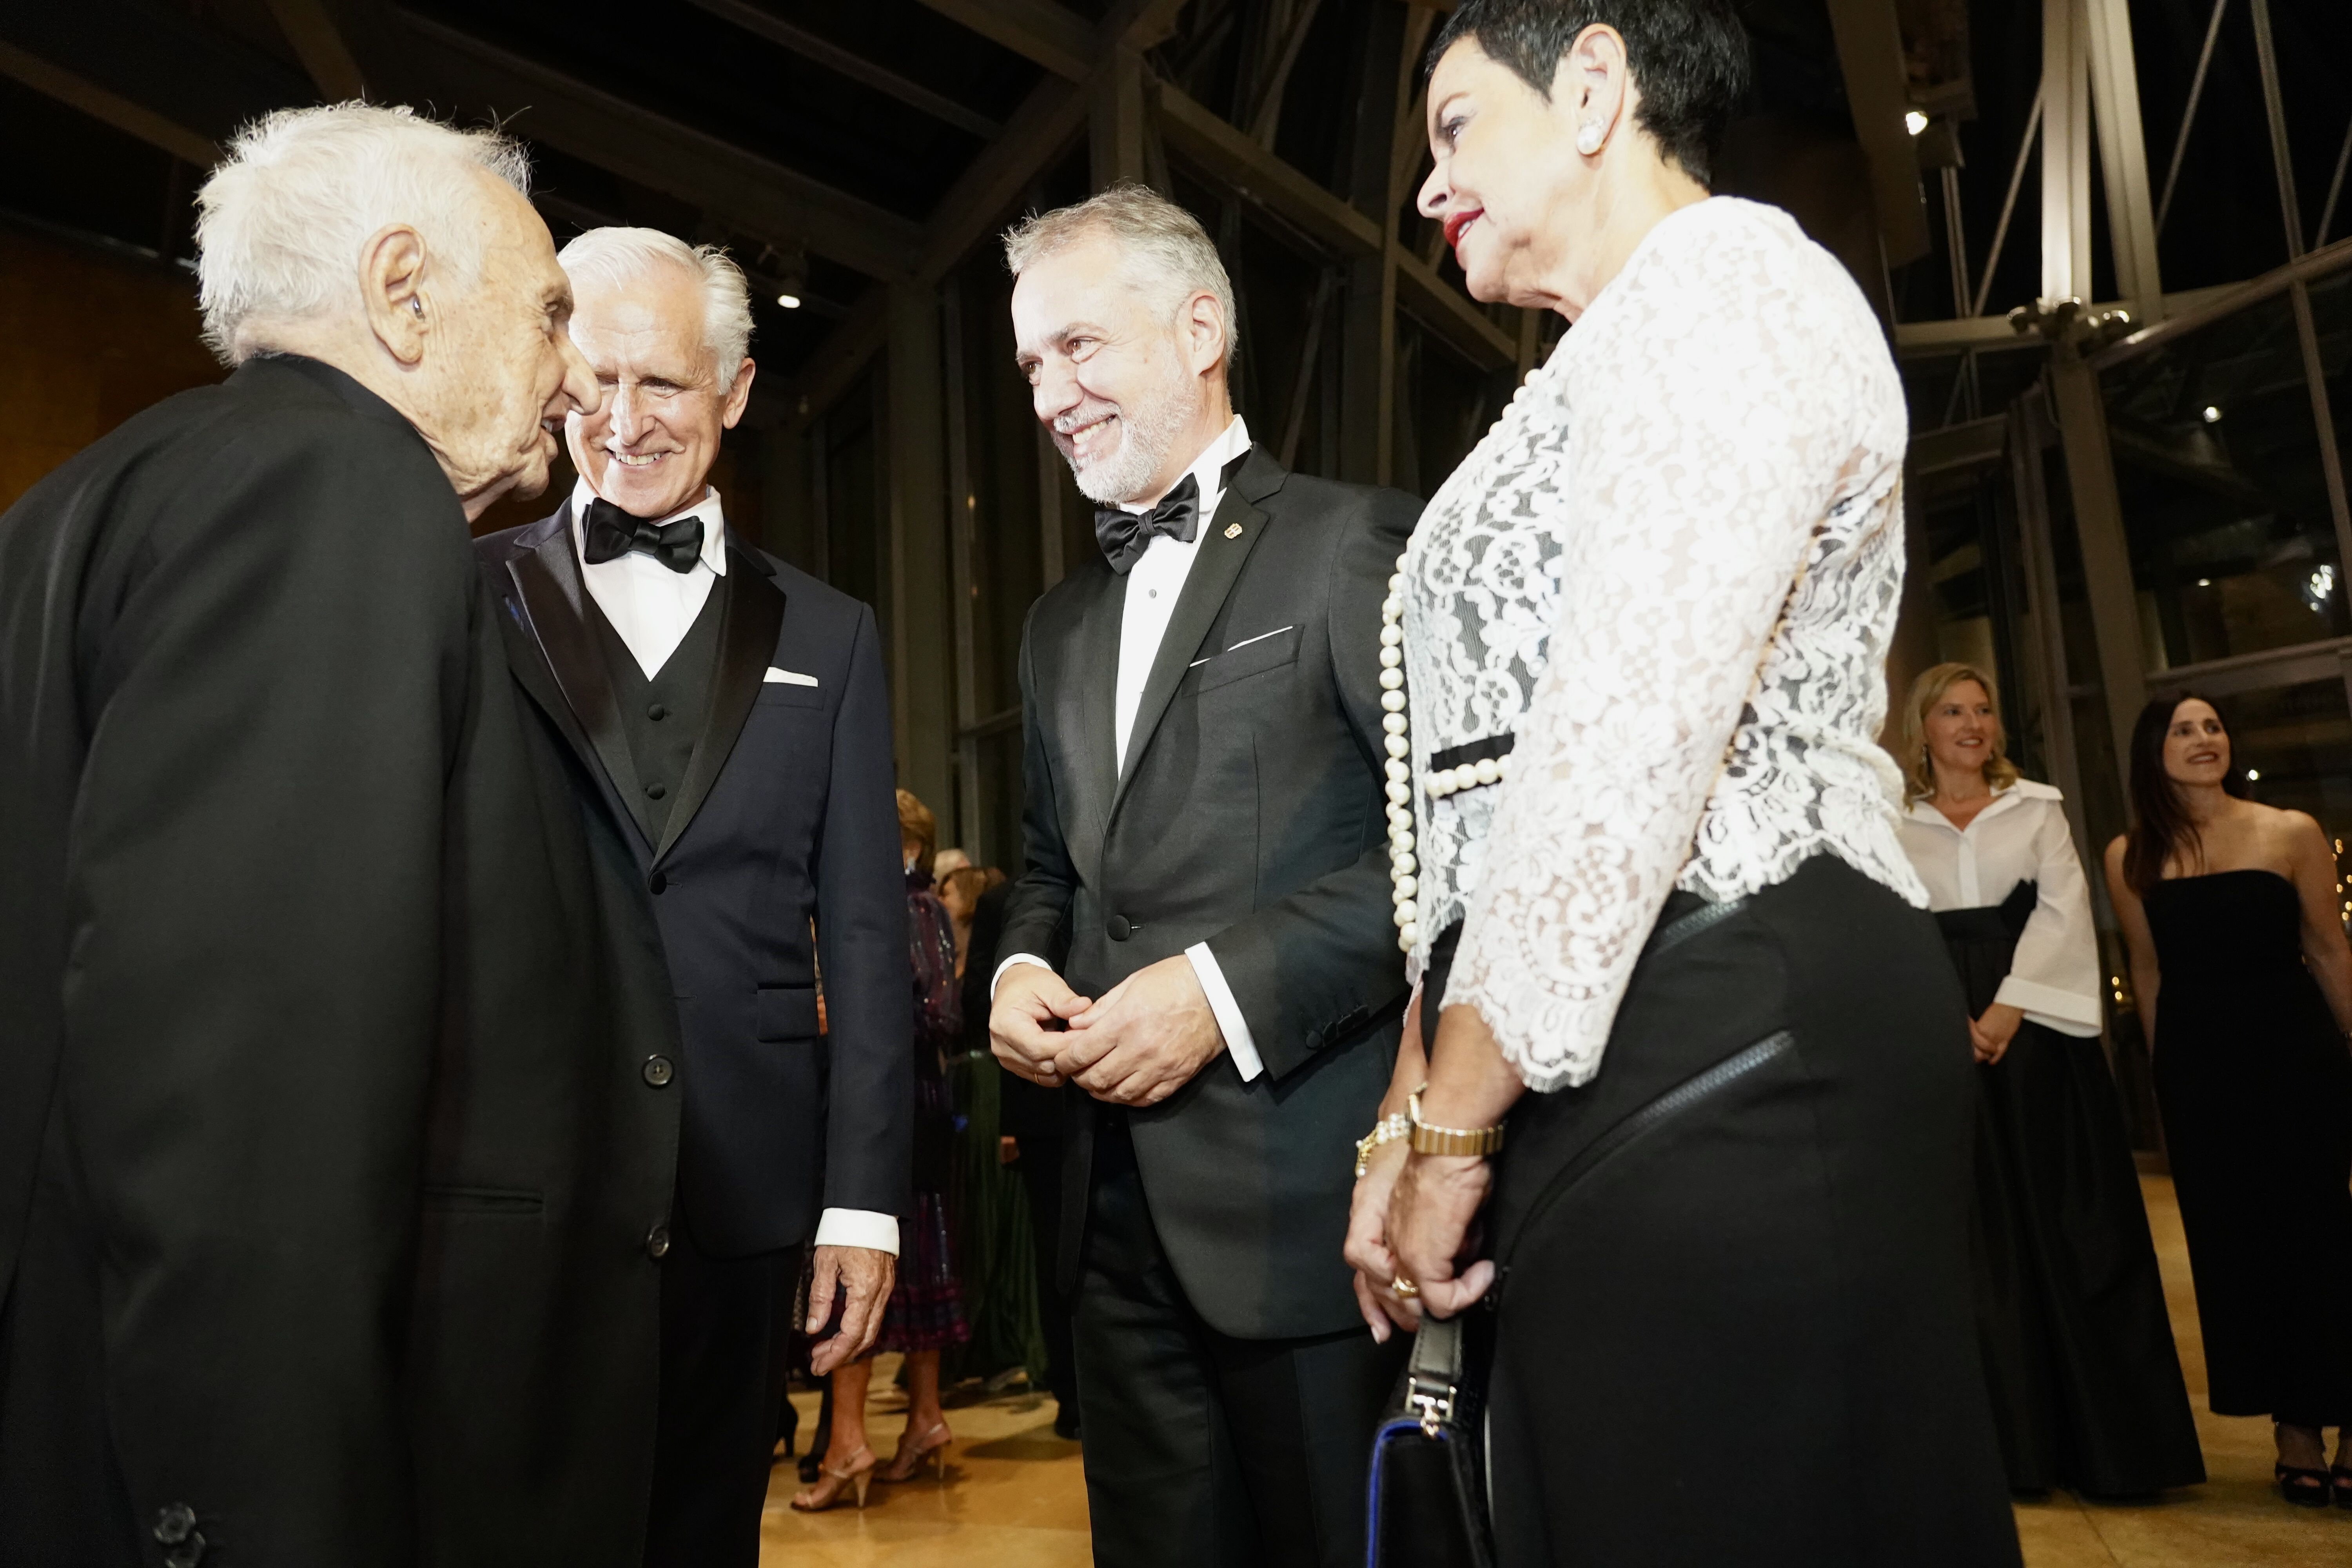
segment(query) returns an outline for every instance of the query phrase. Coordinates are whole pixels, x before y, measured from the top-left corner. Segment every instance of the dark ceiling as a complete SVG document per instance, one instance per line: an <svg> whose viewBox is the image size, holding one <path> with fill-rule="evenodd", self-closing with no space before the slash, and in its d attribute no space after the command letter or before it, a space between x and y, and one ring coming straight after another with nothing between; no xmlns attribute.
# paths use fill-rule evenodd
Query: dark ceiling
<svg viewBox="0 0 2352 1568"><path fill-rule="evenodd" d="M0 169L0 210L173 261L189 254L188 201L202 174L107 105L129 103L180 130L163 142L197 154L256 111L330 96L310 26L326 26L377 96L404 99L467 121L504 118L535 144L541 205L559 237L602 222L646 223L729 245L761 286L759 353L774 371L798 367L891 268L908 266L943 205L999 139L1069 86L1041 60L1088 45L1106 13L1105 0L78 0L74 5L0 1L0 131L20 153ZM1367 19L1401 0L1190 0L1145 58L1150 73L1246 132L1325 189L1345 192ZM2159 250L2168 290L2247 278L2286 258L2246 0L2231 0ZM2039 75L2042 0L1894 0L1922 69L1966 76L1954 109L1970 274L1980 274ZM2341 73L2352 58L2352 5L2344 0L2271 0L2306 239L2326 203L2352 112ZM1827 0L1739 0L1758 44L1757 110L1853 135ZM2163 182L2213 0L2130 0L2152 184ZM1953 311L1937 174L1926 185L1934 250L1893 277L1898 319L1937 319ZM2038 286L2033 171L1987 303L1996 312L2030 297ZM788 312L772 302L789 286L807 303ZM1058 122L1083 147L1082 115ZM1269 75L1286 45L1294 65Z"/></svg>

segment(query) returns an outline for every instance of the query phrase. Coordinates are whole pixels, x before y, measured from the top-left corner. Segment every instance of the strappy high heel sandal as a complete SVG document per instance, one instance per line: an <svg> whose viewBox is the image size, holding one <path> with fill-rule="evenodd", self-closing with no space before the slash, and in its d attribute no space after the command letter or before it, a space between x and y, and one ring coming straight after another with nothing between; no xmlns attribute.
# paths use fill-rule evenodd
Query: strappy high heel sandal
<svg viewBox="0 0 2352 1568"><path fill-rule="evenodd" d="M2331 1500L2330 1472L2322 1468L2288 1466L2282 1462L2274 1465L2274 1476L2284 1500L2294 1506L2308 1508L2327 1508Z"/></svg>
<svg viewBox="0 0 2352 1568"><path fill-rule="evenodd" d="M845 1490L853 1490L856 1506L862 1510L866 1506L868 1489L877 1461L870 1447L862 1445L852 1457L852 1463L844 1469L823 1467L817 1483L792 1497L790 1506L797 1511L813 1512L826 1510L838 1504Z"/></svg>
<svg viewBox="0 0 2352 1568"><path fill-rule="evenodd" d="M903 1436L889 1468L881 1472L879 1479L887 1482L901 1482L910 1479L929 1462L940 1480L944 1481L944 1462L954 1436L943 1419L935 1424L919 1437L911 1436Z"/></svg>

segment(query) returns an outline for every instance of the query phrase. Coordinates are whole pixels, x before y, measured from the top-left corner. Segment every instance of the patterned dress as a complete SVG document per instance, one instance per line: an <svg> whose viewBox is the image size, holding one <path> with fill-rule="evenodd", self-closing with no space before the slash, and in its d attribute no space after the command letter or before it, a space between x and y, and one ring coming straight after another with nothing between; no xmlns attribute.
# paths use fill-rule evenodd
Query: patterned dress
<svg viewBox="0 0 2352 1568"><path fill-rule="evenodd" d="M919 865L907 872L915 1053L914 1204L902 1230L898 1272L876 1349L906 1352L935 1350L965 1342L970 1337L950 1235L948 1203L954 1131L952 1100L945 1070L946 1057L960 1047L961 1016L951 919L932 890L928 870Z"/></svg>

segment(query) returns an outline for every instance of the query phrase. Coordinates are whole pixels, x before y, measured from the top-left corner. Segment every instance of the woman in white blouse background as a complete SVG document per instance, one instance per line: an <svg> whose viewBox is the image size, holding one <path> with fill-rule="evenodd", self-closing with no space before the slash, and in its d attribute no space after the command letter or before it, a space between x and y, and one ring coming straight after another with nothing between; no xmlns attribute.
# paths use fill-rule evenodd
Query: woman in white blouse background
<svg viewBox="0 0 2352 1568"><path fill-rule="evenodd" d="M2099 963L2089 892L2057 789L2021 778L2009 759L1992 679L1965 663L1931 667L1915 680L1903 714L1907 809L1901 839L1927 889L1961 984L1980 1075L1976 1160L1976 1287L1979 1345L2011 1489L2033 1493L2062 1486L2095 1498L2136 1497L2203 1480L2204 1471L2122 1112L2102 1047Z"/></svg>
<svg viewBox="0 0 2352 1568"><path fill-rule="evenodd" d="M1747 41L1729 0L1463 0L1433 44L1423 213L1443 223L1475 297L1557 310L1577 324L1424 511L1389 602L1395 912L1418 998L1381 1124L1368 1137L1347 1250L1374 1332L1488 1302L1496 1324L1489 1414L1492 1501L1501 1562L1929 1568L2018 1563L2014 1526L1974 1345L1967 1239L1972 1058L1955 981L1897 834L1899 776L1874 740L1885 710L1884 659L1900 595L1905 402L1879 322L1843 268L1779 210L1707 195L1708 157L1746 89Z"/></svg>

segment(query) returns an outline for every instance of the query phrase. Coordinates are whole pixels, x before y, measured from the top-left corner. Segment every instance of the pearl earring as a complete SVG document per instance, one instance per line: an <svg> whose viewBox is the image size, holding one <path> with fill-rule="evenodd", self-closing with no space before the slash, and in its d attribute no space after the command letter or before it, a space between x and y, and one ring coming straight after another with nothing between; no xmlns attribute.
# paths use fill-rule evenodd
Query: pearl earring
<svg viewBox="0 0 2352 1568"><path fill-rule="evenodd" d="M1596 154L1601 151L1604 139L1603 128L1598 121L1588 121L1580 128L1575 139L1576 149L1581 154L1589 157Z"/></svg>

